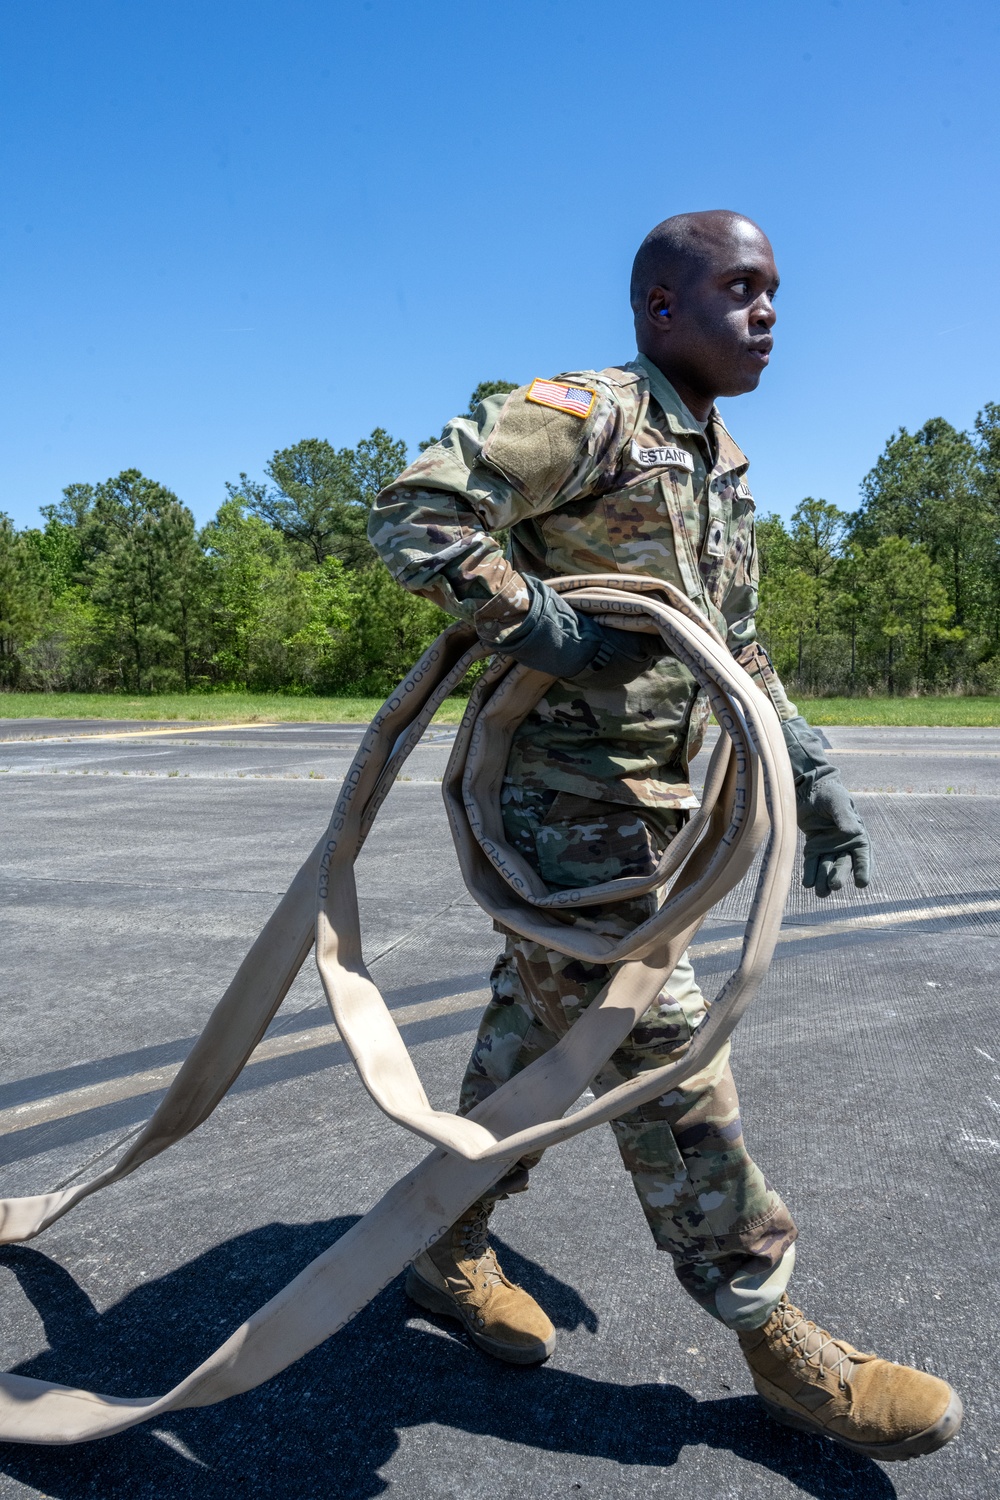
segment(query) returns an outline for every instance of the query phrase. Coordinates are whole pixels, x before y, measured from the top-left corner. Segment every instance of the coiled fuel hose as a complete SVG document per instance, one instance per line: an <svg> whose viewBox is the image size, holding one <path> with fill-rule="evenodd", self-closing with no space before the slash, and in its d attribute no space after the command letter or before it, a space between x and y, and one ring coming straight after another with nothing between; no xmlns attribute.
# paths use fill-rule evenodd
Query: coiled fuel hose
<svg viewBox="0 0 1000 1500"><path fill-rule="evenodd" d="M432 1109L395 1022L363 962L353 865L382 802L440 704L487 653L468 624L454 624L437 639L372 721L339 793L330 824L250 950L152 1118L115 1163L87 1182L39 1196L0 1201L0 1244L31 1239L86 1197L125 1176L199 1126L227 1093L263 1035L315 941L317 962L334 1020L368 1092L386 1114L433 1145L433 1151L357 1222L173 1389L160 1397L117 1398L12 1374L0 1376L0 1441L57 1444L105 1437L172 1410L211 1404L260 1385L343 1327L524 1153L547 1147L653 1099L700 1070L727 1039L767 973L779 929L795 851L794 789L778 718L768 698L733 660L722 638L679 591L655 580L625 575L587 575L553 582L576 606L619 628L656 632L707 693L722 732L711 758L702 805L667 847L653 876L621 878L578 890L551 891L504 841L499 793L514 731L554 679L496 656L474 688L449 761L443 792L463 877L477 903L505 927L557 951L611 966L607 986L555 1046L464 1117ZM566 1115L656 997L709 911L749 872L760 855L740 958L679 1061L648 1071ZM664 892L655 914L622 939L564 919L567 913L653 891Z"/></svg>

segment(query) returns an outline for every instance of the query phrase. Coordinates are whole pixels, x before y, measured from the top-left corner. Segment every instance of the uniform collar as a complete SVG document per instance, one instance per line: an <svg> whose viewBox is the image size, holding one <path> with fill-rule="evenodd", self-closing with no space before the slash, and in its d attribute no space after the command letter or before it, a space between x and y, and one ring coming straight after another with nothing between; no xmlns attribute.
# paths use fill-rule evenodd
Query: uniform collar
<svg viewBox="0 0 1000 1500"><path fill-rule="evenodd" d="M713 472L745 472L749 467L749 462L726 429L717 407L713 405L705 433L701 428L662 371L647 357L639 352L632 363L645 373L651 394L663 411L670 431L677 436L690 436L708 446L711 452L717 455L714 465L709 465Z"/></svg>

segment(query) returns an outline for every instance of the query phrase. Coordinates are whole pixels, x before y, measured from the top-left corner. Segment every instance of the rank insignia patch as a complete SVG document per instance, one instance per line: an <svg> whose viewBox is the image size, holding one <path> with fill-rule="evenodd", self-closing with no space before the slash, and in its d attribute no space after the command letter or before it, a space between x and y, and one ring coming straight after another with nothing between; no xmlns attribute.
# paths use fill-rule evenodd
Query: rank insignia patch
<svg viewBox="0 0 1000 1500"><path fill-rule="evenodd" d="M705 550L707 555L714 558L722 558L725 554L725 525L721 519L713 518L710 522L708 527Z"/></svg>
<svg viewBox="0 0 1000 1500"><path fill-rule="evenodd" d="M590 415L596 400L596 393L589 389L566 385L541 379L535 379L528 391L525 399L530 402L565 412L584 419Z"/></svg>

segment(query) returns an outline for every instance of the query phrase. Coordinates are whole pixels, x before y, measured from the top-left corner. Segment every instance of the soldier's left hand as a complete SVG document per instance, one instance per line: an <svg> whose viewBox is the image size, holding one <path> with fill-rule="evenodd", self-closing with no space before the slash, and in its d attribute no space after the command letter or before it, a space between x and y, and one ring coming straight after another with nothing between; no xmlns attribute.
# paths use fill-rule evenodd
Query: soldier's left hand
<svg viewBox="0 0 1000 1500"><path fill-rule="evenodd" d="M798 825L805 834L803 886L815 889L817 897L824 898L841 889L852 872L856 888L864 889L869 884L873 866L871 846L866 828L837 769L826 756L821 738L801 715L781 723L794 777Z"/></svg>
<svg viewBox="0 0 1000 1500"><path fill-rule="evenodd" d="M837 772L833 771L813 783L808 798L798 803L798 822L806 836L804 853L803 884L806 888L814 888L817 896L823 898L842 888L851 872L856 887L863 889L869 885L872 865L870 840L866 828Z"/></svg>

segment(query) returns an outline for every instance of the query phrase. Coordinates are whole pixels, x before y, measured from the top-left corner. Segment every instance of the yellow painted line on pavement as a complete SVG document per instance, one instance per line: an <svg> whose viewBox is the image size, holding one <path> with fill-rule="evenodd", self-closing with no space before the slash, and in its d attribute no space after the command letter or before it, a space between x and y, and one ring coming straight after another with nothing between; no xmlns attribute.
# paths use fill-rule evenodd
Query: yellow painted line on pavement
<svg viewBox="0 0 1000 1500"><path fill-rule="evenodd" d="M0 1135L17 1131L167 1088L179 1072L180 1062L125 1075L0 1110ZM853 917L843 920L783 927L777 940L781 944L934 921L1000 912L1000 898ZM297 1032L278 1034L261 1042L248 1062L248 1067L330 1045L341 1039L332 1021ZM485 1003L486 991L474 990L426 1002L419 1002L393 1009L393 1019L400 1025L466 1011L479 1011ZM692 945L690 952L692 959L740 950L743 938L739 936Z"/></svg>
<svg viewBox="0 0 1000 1500"><path fill-rule="evenodd" d="M284 721L257 721L249 725L245 723L225 724L193 724L175 728L153 728L130 731L115 731L92 733L86 732L19 738L0 739L0 749L7 744L30 744L63 743L74 741L104 740L188 734L216 731L223 732L251 728L255 730Z"/></svg>

